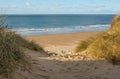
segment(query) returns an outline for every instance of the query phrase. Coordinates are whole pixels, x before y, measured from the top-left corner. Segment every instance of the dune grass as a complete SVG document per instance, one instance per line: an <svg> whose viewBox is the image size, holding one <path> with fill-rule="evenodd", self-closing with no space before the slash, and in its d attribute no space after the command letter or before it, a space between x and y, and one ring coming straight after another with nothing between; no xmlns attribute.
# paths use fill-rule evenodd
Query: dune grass
<svg viewBox="0 0 120 79"><path fill-rule="evenodd" d="M24 52L20 46L20 45L15 42L15 40L17 40L12 38L14 37L15 39L14 35L14 34L9 33L5 28L1 27L0 28L0 74L8 74L14 71L17 67L21 65L25 65L27 63L26 58L24 54Z"/></svg>
<svg viewBox="0 0 120 79"><path fill-rule="evenodd" d="M5 27L2 22L1 24L0 22L0 75L8 75L13 72L17 69L21 67L21 66L27 68L25 67L29 67L29 65L30 65L27 57L24 52L24 48L26 48L32 50L43 52L46 52L41 48L43 47L41 47L32 41L28 41L23 38L23 37L18 34L17 34L14 32L6 28Z"/></svg>
<svg viewBox="0 0 120 79"><path fill-rule="evenodd" d="M94 42L93 41L96 39L92 37L88 38L87 40L81 41L78 45L75 50L75 52L81 52L87 49L90 44Z"/></svg>
<svg viewBox="0 0 120 79"><path fill-rule="evenodd" d="M44 49L33 41L29 41L25 39L21 36L20 35L15 33L15 32L10 31L8 32L14 35L15 36L11 39L15 39L15 42L19 44L21 47L29 49L34 51L38 51L42 53L43 52L44 53L45 52Z"/></svg>
<svg viewBox="0 0 120 79"><path fill-rule="evenodd" d="M77 49L76 52L81 52L86 50L87 53L89 57L96 59L105 59L113 64L120 64L120 16L118 16L120 15L116 16L113 20L111 24L111 28L108 30L104 32L98 36L93 39L94 40L89 40L89 39L79 44L77 48L75 49Z"/></svg>

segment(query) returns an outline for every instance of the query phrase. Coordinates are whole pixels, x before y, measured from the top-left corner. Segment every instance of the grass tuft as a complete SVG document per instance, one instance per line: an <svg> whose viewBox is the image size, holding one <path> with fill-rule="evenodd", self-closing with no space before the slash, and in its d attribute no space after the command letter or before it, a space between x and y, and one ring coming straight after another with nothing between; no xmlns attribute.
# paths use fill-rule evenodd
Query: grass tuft
<svg viewBox="0 0 120 79"><path fill-rule="evenodd" d="M78 45L75 50L75 52L81 52L87 49L90 44L94 42L93 41L96 39L92 37L88 38L87 40L81 41Z"/></svg>
<svg viewBox="0 0 120 79"><path fill-rule="evenodd" d="M9 31L9 33L14 35L15 36L11 39L15 39L15 42L19 44L21 47L25 48L36 51L45 52L44 49L33 41L29 41L25 39L21 36L20 35L15 33L16 32Z"/></svg>
<svg viewBox="0 0 120 79"><path fill-rule="evenodd" d="M88 41L90 40L89 39L79 44L77 48L78 51L75 52L80 52L86 50L88 54L89 57L96 59L105 59L113 64L120 64L120 16L118 16L120 15L116 16L113 20L111 24L111 28L105 32L104 32L98 36L93 40Z"/></svg>
<svg viewBox="0 0 120 79"><path fill-rule="evenodd" d="M24 56L24 51L22 49L20 45L15 42L15 40L17 40L12 38L14 37L15 39L14 35L14 34L9 33L5 28L1 27L0 28L0 74L8 74L12 72L18 67L21 65L25 65L27 63L26 58L25 54Z"/></svg>
<svg viewBox="0 0 120 79"><path fill-rule="evenodd" d="M27 59L27 56L25 54L23 49L25 48L29 48L27 49L38 51L43 52L45 51L41 48L43 47L41 47L32 41L28 41L23 38L23 37L18 34L17 34L14 32L6 28L1 21L2 21L0 17L0 75L3 74L3 75L7 75L7 76L11 73L15 71L15 70L20 68L23 67L28 68L30 64Z"/></svg>

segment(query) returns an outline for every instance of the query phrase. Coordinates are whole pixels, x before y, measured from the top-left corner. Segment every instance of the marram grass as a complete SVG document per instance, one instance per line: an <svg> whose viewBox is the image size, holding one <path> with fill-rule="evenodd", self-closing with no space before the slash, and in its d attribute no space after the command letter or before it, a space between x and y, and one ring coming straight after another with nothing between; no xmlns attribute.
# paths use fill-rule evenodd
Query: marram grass
<svg viewBox="0 0 120 79"><path fill-rule="evenodd" d="M25 39L18 34L17 34L14 32L9 30L2 25L0 27L0 76L1 74L8 75L13 72L17 69L21 67L21 66L27 68L25 67L29 67L30 64L28 60L26 55L25 54L23 49L26 48L32 50L43 52L45 51L40 47L40 46L33 42L25 40Z"/></svg>
<svg viewBox="0 0 120 79"><path fill-rule="evenodd" d="M120 64L120 16L118 16L120 15L116 16L113 20L111 24L111 28L108 30L104 32L98 36L93 39L94 40L89 40L89 39L84 42L80 43L76 49L80 51L76 51L79 52L80 52L87 50L86 51L88 55L88 57L90 57L96 59L105 59L113 64ZM84 47L84 50L83 49Z"/></svg>
<svg viewBox="0 0 120 79"><path fill-rule="evenodd" d="M26 61L26 59L24 58L26 58L24 54L22 49L21 49L20 45L19 45L14 41L16 40L12 38L14 37L15 39L14 34L12 34L8 32L7 31L7 30L2 27L0 27L0 74L4 74L2 73L7 74L13 72L17 67L21 65L25 65Z"/></svg>
<svg viewBox="0 0 120 79"><path fill-rule="evenodd" d="M33 41L29 41L25 39L21 36L20 35L15 33L16 32L9 31L10 34L14 34L13 35L12 39L16 39L14 41L20 45L21 47L26 48L32 50L41 52L45 52L44 49Z"/></svg>
<svg viewBox="0 0 120 79"><path fill-rule="evenodd" d="M94 42L93 41L96 39L92 37L88 38L87 40L81 41L78 45L75 50L75 52L81 52L87 49L90 44Z"/></svg>

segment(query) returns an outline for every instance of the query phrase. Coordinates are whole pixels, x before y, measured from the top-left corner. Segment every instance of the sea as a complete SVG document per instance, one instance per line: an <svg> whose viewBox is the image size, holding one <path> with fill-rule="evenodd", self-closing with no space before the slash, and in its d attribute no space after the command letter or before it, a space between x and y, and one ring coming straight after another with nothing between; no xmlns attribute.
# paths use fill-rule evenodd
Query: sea
<svg viewBox="0 0 120 79"><path fill-rule="evenodd" d="M4 23L7 27L8 28L12 30L17 32L17 33L22 35L25 36L41 35L50 34L63 34L67 33L82 32L89 32L98 31L102 31L106 30L110 28L110 24L112 20L115 15L105 14L93 14L89 15L85 14L86 15L82 14L73 14L75 15L71 14L59 15L55 14L57 15L6 15L5 18Z"/></svg>

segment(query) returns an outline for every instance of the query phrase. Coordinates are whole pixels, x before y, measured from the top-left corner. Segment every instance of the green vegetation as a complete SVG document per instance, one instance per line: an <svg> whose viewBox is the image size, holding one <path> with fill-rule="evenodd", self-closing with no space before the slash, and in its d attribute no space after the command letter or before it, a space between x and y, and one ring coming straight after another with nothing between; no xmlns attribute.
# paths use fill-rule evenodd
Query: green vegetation
<svg viewBox="0 0 120 79"><path fill-rule="evenodd" d="M23 51L20 46L20 45L15 42L16 39L12 39L15 38L13 33L11 33L4 28L2 27L0 27L0 74L4 74L2 73L7 74L8 74L14 71L15 69L16 68L21 65L25 65L27 61L26 62L26 58Z"/></svg>
<svg viewBox="0 0 120 79"><path fill-rule="evenodd" d="M80 44L79 45L77 48L77 52L81 52L81 50L83 51L87 50L86 51L89 57L96 59L105 59L113 64L120 64L120 16L116 16L113 20L112 25L111 23L111 28L107 31L94 38L93 40L89 40L89 39L85 41Z"/></svg>
<svg viewBox="0 0 120 79"><path fill-rule="evenodd" d="M9 33L15 35L11 38L16 40L13 41L15 42L21 46L21 47L30 49L31 50L42 52L45 52L44 49L37 44L33 41L29 41L25 39L18 34L14 33L16 32L9 31Z"/></svg>
<svg viewBox="0 0 120 79"><path fill-rule="evenodd" d="M83 41L81 41L78 45L75 50L75 52L81 52L87 49L90 44L96 39L92 37L88 38L87 40Z"/></svg>
<svg viewBox="0 0 120 79"><path fill-rule="evenodd" d="M22 67L20 66L27 68L25 67L30 67L27 65L30 65L27 59L27 56L25 54L23 49L25 48L29 48L28 49L37 51L44 52L44 50L38 45L33 42L25 40L25 39L18 34L17 34L14 32L4 27L3 23L1 21L0 24L0 74L9 75L10 73L15 71L15 69Z"/></svg>

